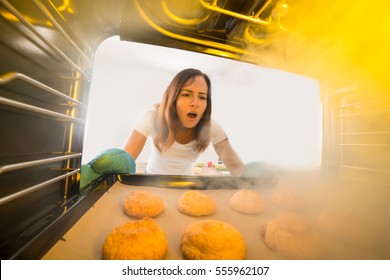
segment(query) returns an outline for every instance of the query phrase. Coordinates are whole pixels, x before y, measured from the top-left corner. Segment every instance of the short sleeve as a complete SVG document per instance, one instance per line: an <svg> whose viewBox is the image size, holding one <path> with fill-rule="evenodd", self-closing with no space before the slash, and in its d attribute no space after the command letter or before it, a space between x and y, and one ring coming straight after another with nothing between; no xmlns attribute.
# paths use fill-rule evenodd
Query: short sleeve
<svg viewBox="0 0 390 280"><path fill-rule="evenodd" d="M154 121L156 116L157 110L154 108L150 108L142 113L135 122L133 126L133 128L142 134L146 137L153 134L154 128Z"/></svg>
<svg viewBox="0 0 390 280"><path fill-rule="evenodd" d="M227 136L225 132L219 123L212 119L211 122L211 143L214 145L226 139L227 137Z"/></svg>

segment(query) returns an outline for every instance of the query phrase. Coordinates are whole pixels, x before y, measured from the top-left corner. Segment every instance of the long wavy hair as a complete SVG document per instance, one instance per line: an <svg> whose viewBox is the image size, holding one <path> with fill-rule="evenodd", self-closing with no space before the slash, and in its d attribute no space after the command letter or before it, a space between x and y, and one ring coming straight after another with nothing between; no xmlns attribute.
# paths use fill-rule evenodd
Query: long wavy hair
<svg viewBox="0 0 390 280"><path fill-rule="evenodd" d="M160 152L167 150L175 141L177 132L181 129L182 125L177 113L176 104L179 93L183 87L193 82L197 76L202 76L205 80L208 87L207 98L207 105L204 113L198 124L194 127L193 140L193 149L198 152L204 151L210 143L210 128L212 104L211 99L211 85L209 77L204 73L196 69L191 68L187 69L184 69L175 76L167 88L163 96L162 103L155 105L158 110L157 118L155 123L157 132L154 140L154 144Z"/></svg>

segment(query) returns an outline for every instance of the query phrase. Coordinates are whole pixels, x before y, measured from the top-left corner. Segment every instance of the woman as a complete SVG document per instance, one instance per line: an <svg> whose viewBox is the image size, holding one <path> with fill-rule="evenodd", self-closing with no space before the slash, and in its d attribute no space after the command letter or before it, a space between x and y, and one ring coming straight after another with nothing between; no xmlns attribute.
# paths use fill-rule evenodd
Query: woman
<svg viewBox="0 0 390 280"><path fill-rule="evenodd" d="M143 113L136 122L132 131L122 147L136 160L144 147L147 137L151 136L153 140L152 150L146 168L146 173L153 174L170 174L191 175L193 163L211 142L218 156L224 163L233 175L240 175L244 169L244 165L233 149L224 131L216 122L211 119L211 84L208 76L197 69L190 68L180 71L173 79L165 92L161 103Z"/></svg>

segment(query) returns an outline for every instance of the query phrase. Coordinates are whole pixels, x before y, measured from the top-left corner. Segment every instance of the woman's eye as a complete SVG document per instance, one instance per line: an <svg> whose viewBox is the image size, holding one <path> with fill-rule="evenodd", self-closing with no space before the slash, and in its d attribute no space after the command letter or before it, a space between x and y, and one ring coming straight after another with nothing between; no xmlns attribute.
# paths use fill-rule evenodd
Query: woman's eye
<svg viewBox="0 0 390 280"><path fill-rule="evenodd" d="M203 96L198 97L202 100L207 100L207 97Z"/></svg>

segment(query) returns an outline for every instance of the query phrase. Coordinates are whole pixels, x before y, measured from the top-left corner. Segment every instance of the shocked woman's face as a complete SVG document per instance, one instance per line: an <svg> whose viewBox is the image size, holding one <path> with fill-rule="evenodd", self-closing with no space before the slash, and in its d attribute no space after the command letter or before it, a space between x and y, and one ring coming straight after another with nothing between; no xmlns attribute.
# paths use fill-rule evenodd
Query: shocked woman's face
<svg viewBox="0 0 390 280"><path fill-rule="evenodd" d="M202 117L206 109L207 105L207 101L208 87L206 82L203 76L196 76L194 80L186 83L184 85L180 90L176 102L176 110L182 125L186 128L192 128L196 126Z"/></svg>

